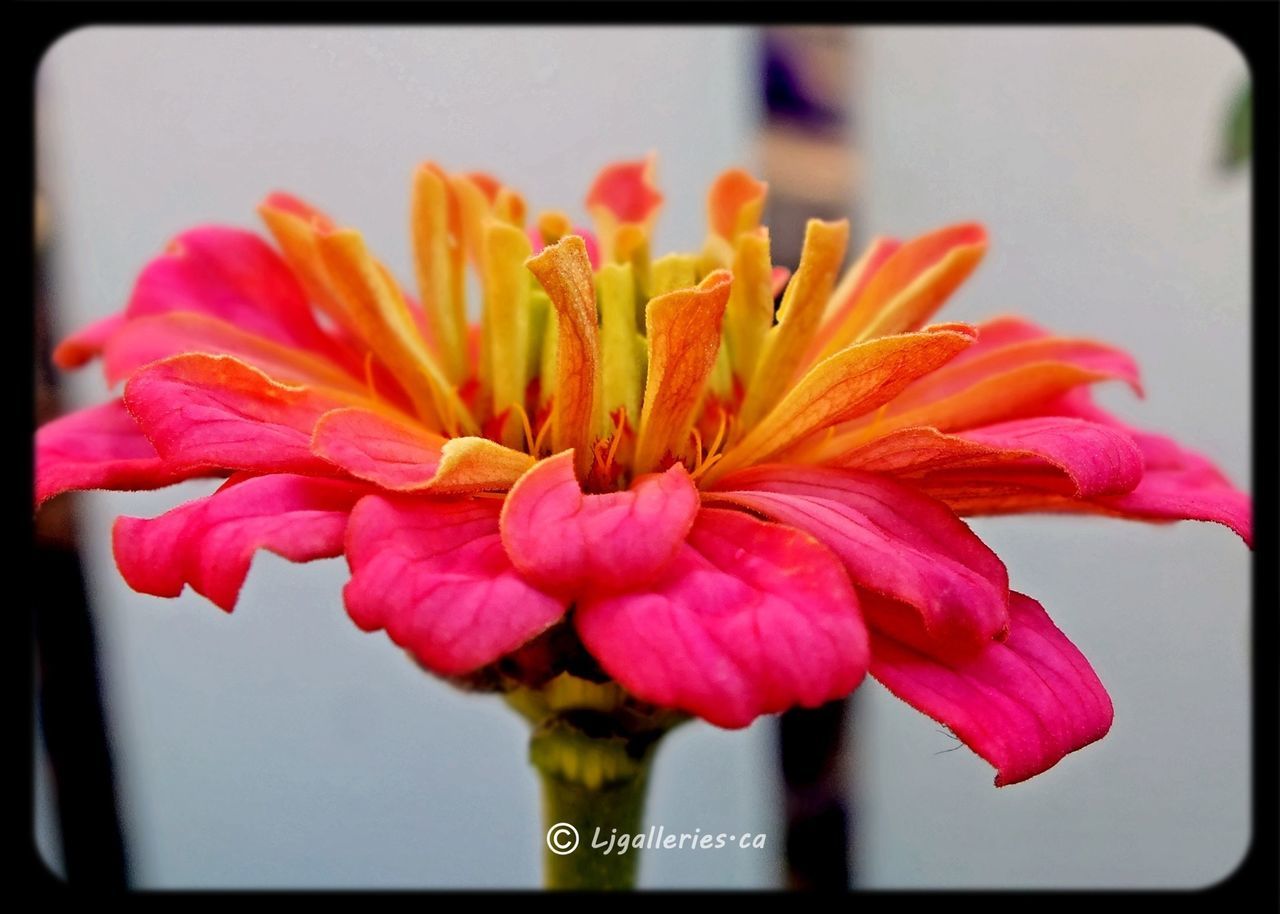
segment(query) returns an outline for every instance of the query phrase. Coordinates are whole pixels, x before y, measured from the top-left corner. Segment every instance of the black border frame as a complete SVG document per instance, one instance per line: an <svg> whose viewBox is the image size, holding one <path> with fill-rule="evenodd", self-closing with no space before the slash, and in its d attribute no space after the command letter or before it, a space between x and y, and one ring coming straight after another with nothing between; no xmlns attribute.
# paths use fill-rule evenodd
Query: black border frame
<svg viewBox="0 0 1280 914"><path fill-rule="evenodd" d="M875 25L1200 26L1216 32L1237 47L1249 66L1253 86L1252 257L1253 478L1255 549L1252 557L1253 799L1252 842L1240 866L1221 881L1201 890L915 890L855 890L858 906L904 895L963 895L990 905L1009 895L1013 903L1055 895L1131 899L1155 895L1163 905L1189 906L1280 897L1280 626L1275 609L1280 608L1276 523L1280 505L1276 483L1280 460L1274 431L1280 414L1280 332L1278 328L1280 257L1277 119L1280 103L1280 5L1268 0L1194 0L1154 3L1126 0L1106 3L1026 2L1016 4L989 0L960 4L925 0L909 3L872 0L838 7L806 3L752 7L690 3L595 7L574 4L500 5L444 6L374 0L361 3L214 3L207 0L185 4L61 2L26 2L19 3L19 34L9 58L20 72L12 82L30 139L23 149L21 192L8 214L14 238L32 238L32 193L35 182L35 75L45 52L64 34L89 25L473 25L501 23L515 25L661 24L753 26L791 24ZM36 848L30 815L33 788L32 769L23 764L16 792L28 800L14 819L14 847L23 849L17 885L46 897L79 894L45 867ZM21 631L7 640L15 661L8 665L17 718L33 741L33 619L26 593L39 582L14 574L19 587ZM14 427L34 430L32 352L33 312L19 305L8 341L19 348L18 358L5 359L9 408L21 410ZM34 542L30 489L11 485L6 490L17 544ZM32 303L35 294L33 261L27 259L23 284L14 299ZM19 445L14 477L32 477L32 453ZM213 892L218 895L314 896L322 891ZM376 895L448 895L464 893L425 890L421 893L372 892ZM143 896L184 897L206 892L148 892Z"/></svg>

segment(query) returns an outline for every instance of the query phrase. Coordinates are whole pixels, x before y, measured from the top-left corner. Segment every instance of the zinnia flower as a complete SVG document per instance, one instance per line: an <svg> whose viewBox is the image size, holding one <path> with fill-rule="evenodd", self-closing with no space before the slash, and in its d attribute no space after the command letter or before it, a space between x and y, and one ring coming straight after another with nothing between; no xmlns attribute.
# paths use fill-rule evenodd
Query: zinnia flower
<svg viewBox="0 0 1280 914"><path fill-rule="evenodd" d="M794 706L810 707L849 694L869 673L901 699L945 725L996 769L998 786L1031 777L1108 732L1112 704L1090 665L1032 598L1011 590L1005 566L960 516L1031 511L1084 512L1155 521L1209 519L1250 538L1250 502L1208 461L1161 436L1130 428L1089 401L1090 384L1119 379L1139 391L1138 369L1124 352L1089 340L1059 337L1014 316L974 325L928 321L982 258L988 241L981 225L954 225L906 242L879 237L842 277L848 223L810 220L794 274L773 265L761 215L767 187L738 169L723 173L708 194L709 235L703 251L650 258L650 238L662 200L648 160L606 167L587 195L595 235L554 211L527 222L523 198L493 177L421 167L414 177L411 224L419 300L412 299L356 233L289 195L270 195L259 209L277 247L241 229L203 226L180 235L143 270L125 310L69 338L54 355L68 369L98 358L121 397L49 423L37 432L36 503L73 488L151 489L194 477L227 477L220 489L153 519L119 518L112 534L119 571L136 591L172 598L189 586L230 612L258 548L299 562L345 554L351 573L344 604L359 628L384 631L428 669L444 676L543 685L565 672L619 686L634 709L687 713L731 729ZM483 290L480 322L468 323L468 266Z"/></svg>

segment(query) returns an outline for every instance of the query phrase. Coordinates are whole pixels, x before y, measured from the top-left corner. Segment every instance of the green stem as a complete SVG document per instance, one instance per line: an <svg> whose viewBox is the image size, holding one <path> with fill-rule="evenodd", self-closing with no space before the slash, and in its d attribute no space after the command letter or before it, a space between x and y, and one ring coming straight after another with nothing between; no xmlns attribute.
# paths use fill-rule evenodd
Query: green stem
<svg viewBox="0 0 1280 914"><path fill-rule="evenodd" d="M591 735L558 719L535 729L530 746L531 759L540 774L544 824L544 883L548 889L594 890L634 888L640 853L619 837L641 833L645 798L654 744L638 745L616 735Z"/></svg>

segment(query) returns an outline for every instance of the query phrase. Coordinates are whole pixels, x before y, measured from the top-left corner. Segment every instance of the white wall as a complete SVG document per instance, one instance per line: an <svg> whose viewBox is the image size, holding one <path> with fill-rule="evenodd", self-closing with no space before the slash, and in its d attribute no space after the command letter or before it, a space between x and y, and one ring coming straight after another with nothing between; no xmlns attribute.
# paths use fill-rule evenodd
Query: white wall
<svg viewBox="0 0 1280 914"><path fill-rule="evenodd" d="M595 170L608 160L659 149L661 181L670 201L658 238L663 245L690 247L702 242L706 183L748 149L753 122L749 33L743 30L595 29L165 29L79 30L52 47L39 73L40 182L54 206L57 252L54 298L62 331L122 307L138 269L177 231L203 220L253 226L255 204L270 190L287 187L358 227L401 276L408 279L407 196L413 165L430 156L452 168L492 170L523 189L532 207L561 206L576 214ZM109 522L119 513L152 516L208 486L192 483L164 493L84 497L83 540L102 643L108 705L135 879L142 886L535 886L542 844L534 776L525 761L525 726L495 698L464 697L422 674L382 635L364 635L347 620L339 598L346 568L341 559L298 568L268 555L258 558L235 615L228 617L194 594L170 602L134 594L118 579L109 551ZM657 762L649 819L670 829L768 832L778 840L770 722L740 734L694 724L673 734ZM641 874L647 885L770 885L776 874L758 852L648 855ZM73 402L86 405L104 396L96 373L72 380Z"/></svg>
<svg viewBox="0 0 1280 914"><path fill-rule="evenodd" d="M859 129L868 179L860 217L870 231L908 234L951 220L976 217L987 224L993 239L989 258L944 314L962 320L1013 310L1058 330L1117 342L1138 357L1149 393L1141 403L1122 390L1106 390L1101 400L1136 424L1165 430L1216 458L1238 484L1249 487L1249 201L1246 174L1227 179L1214 170L1224 110L1247 71L1235 48L1215 33L1194 29L876 29L862 34L858 76L863 106ZM874 685L860 692L860 844L855 853L868 886L1200 886L1232 871L1249 841L1249 553L1224 527L1190 524L1156 527L1091 518L986 519L974 525L1010 567L1012 585L1036 597L1091 660L1116 704L1115 724L1108 737L1030 782L996 791L988 768L965 750L937 754L955 743Z"/></svg>

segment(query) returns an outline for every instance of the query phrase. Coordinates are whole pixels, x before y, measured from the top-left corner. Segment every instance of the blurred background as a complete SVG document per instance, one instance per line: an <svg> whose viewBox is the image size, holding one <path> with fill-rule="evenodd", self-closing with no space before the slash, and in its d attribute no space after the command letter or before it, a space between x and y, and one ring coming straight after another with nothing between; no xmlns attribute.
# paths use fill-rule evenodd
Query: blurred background
<svg viewBox="0 0 1280 914"><path fill-rule="evenodd" d="M123 306L139 269L179 230L204 221L254 227L253 206L271 189L290 189L358 228L401 277L411 276L406 215L410 174L421 159L499 174L524 192L532 210L555 207L583 217L581 198L600 164L656 150L666 202L655 247L663 251L701 247L706 186L722 168L742 164L770 180L775 252L795 257L805 217L849 215L857 243L879 234L909 236L951 221L980 219L993 237L988 259L943 313L950 320L1016 312L1066 334L1099 337L1134 352L1145 372L1147 399L1104 388L1099 400L1137 425L1161 429L1212 456L1241 487L1249 489L1249 176L1222 168L1224 135L1248 70L1237 50L1219 34L1194 28L547 29L410 28L169 29L88 28L66 35L46 53L36 82L42 312L52 339ZM115 572L108 531L116 514L152 516L214 486L191 482L162 492L80 494L42 527L51 585L39 610L36 844L50 868L148 887L537 887L541 820L523 723L496 699L462 695L423 675L384 636L359 633L341 609L342 559L300 567L260 554L233 617L191 593L171 602L132 593ZM783 862L787 833L846 851L819 876L865 887L1199 887L1230 874L1250 843L1249 553L1228 530L1210 525L1151 526L1088 518L979 519L972 525L1009 565L1013 586L1036 597L1093 663L1117 707L1111 735L1032 781L996 791L989 767L870 680L844 709L781 730L775 718L734 733L699 723L675 731L659 754L646 818L673 831L768 833L768 850L645 854L642 887L771 887L805 882ZM43 415L102 400L102 377L94 370L44 378ZM796 824L806 795L832 814L807 833ZM779 762L808 751L811 770Z"/></svg>

